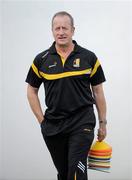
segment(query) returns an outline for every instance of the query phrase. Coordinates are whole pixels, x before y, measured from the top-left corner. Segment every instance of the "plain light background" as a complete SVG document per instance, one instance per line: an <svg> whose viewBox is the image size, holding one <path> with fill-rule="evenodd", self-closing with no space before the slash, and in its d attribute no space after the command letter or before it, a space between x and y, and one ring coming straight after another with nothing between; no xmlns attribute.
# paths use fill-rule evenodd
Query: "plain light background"
<svg viewBox="0 0 132 180"><path fill-rule="evenodd" d="M29 107L26 96L26 83L24 82L29 68L36 54L48 48L51 44L53 40L51 32L51 17L58 11L65 10L72 14L74 18L76 31L75 32L74 39L82 46L95 52L99 59L104 69L107 81L104 85L105 94L108 106L108 133L106 141L112 145L113 152L111 173L107 174L89 170L89 180L132 180L132 175L131 171L132 165L132 158L131 154L132 150L131 122L132 116L131 110L132 90L132 61L131 63L132 53L130 52L132 45L132 1L59 1L55 0L53 1L4 1L0 3L0 7L2 18L0 17L1 30L0 37L0 54L1 52L0 61L0 180L55 180L56 172L49 154L42 137L40 127L32 113ZM40 96L43 109L45 109L43 91L43 87L40 90ZM95 141L97 132L97 126L95 134Z"/></svg>
<svg viewBox="0 0 132 180"><path fill-rule="evenodd" d="M2 134L1 124L2 120L1 122L2 118L2 114L1 116L2 110L2 97L1 99L2 95L2 91L1 87L2 83L1 79L2 75L1 70L1 62L2 58L1 54L2 50L1 52L2 48L2 45L1 47L2 41L2 32L0 29L0 174L2 174L2 146L1 148L2 142L2 136L1 138ZM2 21L1 23L2 18L2 14L1 9L2 11L1 6L1 2L0 5L0 28L2 25Z"/></svg>

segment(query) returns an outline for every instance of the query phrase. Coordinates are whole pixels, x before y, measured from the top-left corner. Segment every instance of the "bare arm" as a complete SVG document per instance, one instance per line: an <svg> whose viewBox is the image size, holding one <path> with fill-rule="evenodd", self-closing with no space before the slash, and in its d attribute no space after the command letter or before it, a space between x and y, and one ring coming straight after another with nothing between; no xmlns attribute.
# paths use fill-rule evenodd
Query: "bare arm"
<svg viewBox="0 0 132 180"><path fill-rule="evenodd" d="M28 84L27 89L27 95L28 101L32 110L38 121L40 124L42 122L44 118L42 110L39 99L38 94L38 90L40 89L36 88L35 88Z"/></svg>
<svg viewBox="0 0 132 180"><path fill-rule="evenodd" d="M103 85L101 84L100 84L96 86L92 86L93 94L96 102L96 106L98 114L99 124L98 136L98 140L101 141L105 139L107 133L106 130L106 122L107 124L106 119L106 101L104 95L103 89Z"/></svg>

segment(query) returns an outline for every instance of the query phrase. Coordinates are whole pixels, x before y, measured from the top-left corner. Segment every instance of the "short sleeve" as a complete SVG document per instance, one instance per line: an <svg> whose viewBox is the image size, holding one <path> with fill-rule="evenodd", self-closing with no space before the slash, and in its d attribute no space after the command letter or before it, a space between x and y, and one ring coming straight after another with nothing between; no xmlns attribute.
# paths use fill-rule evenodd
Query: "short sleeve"
<svg viewBox="0 0 132 180"><path fill-rule="evenodd" d="M37 55L33 62L29 70L25 81L32 86L36 88L39 88L43 81L42 82L42 77L40 76L39 71L40 61L38 56Z"/></svg>
<svg viewBox="0 0 132 180"><path fill-rule="evenodd" d="M92 71L90 77L90 81L92 86L94 86L102 83L106 81L106 79L104 73L104 72L100 63L97 57L96 56L95 54L92 59Z"/></svg>

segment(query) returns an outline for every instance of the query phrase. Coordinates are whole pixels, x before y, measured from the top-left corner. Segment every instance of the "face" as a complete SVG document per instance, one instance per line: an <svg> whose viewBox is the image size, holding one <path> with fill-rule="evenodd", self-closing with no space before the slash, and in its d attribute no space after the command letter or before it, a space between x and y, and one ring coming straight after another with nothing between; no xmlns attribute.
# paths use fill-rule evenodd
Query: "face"
<svg viewBox="0 0 132 180"><path fill-rule="evenodd" d="M68 46L71 42L72 44L72 37L74 33L74 27L72 27L70 19L68 16L56 16L53 21L52 28L53 35L57 45L60 46Z"/></svg>

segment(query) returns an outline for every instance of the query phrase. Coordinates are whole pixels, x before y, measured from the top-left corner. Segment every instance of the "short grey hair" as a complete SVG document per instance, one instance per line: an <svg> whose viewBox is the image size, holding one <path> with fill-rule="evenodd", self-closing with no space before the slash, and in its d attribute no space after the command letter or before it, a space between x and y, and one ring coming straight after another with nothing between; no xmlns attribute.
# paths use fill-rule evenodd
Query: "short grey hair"
<svg viewBox="0 0 132 180"><path fill-rule="evenodd" d="M56 15L55 13L52 19L52 28L53 26L53 22L55 17L58 16L68 16L69 17L71 22L71 26L74 27L74 20L72 16L70 16L72 15L65 11L59 11L61 12L57 12Z"/></svg>

